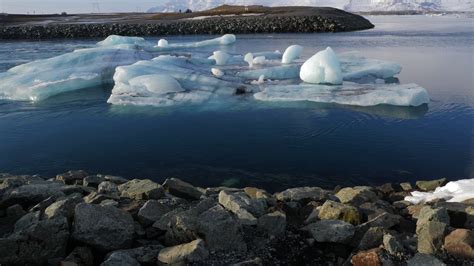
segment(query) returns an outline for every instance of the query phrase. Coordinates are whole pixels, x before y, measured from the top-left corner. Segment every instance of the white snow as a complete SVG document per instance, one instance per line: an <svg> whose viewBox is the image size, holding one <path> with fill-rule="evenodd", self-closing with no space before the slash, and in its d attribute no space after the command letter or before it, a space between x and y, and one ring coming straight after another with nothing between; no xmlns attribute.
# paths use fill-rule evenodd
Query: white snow
<svg viewBox="0 0 474 266"><path fill-rule="evenodd" d="M417 191L411 192L411 196L405 197L405 200L410 202L414 204L424 203L432 201L437 199L441 199L445 200L449 202L462 202L466 200L474 198L474 179L466 179L462 180L448 182L445 186L436 188L436 190L432 192L423 192Z"/></svg>
<svg viewBox="0 0 474 266"><path fill-rule="evenodd" d="M299 45L290 45L285 51L282 58L282 64L289 64L293 62L295 60L299 58L303 50L303 47Z"/></svg>
<svg viewBox="0 0 474 266"><path fill-rule="evenodd" d="M207 59L210 59L215 60L217 66L218 65L226 65L228 61L229 61L231 57L232 56L227 53L222 51L216 51L212 53L214 54Z"/></svg>
<svg viewBox="0 0 474 266"><path fill-rule="evenodd" d="M158 42L158 47L162 47L163 48L168 47L168 41L165 39L160 39Z"/></svg>
<svg viewBox="0 0 474 266"><path fill-rule="evenodd" d="M386 104L398 106L418 106L429 102L429 97L427 91L423 88L415 84L397 85L399 84L387 85L346 83L338 86L308 84L292 85L270 86L266 87L262 92L259 92L253 95L257 100L268 101L305 101L325 103L335 103L348 105L369 106L373 106L381 104Z"/></svg>
<svg viewBox="0 0 474 266"><path fill-rule="evenodd" d="M212 74L217 77L221 77L224 76L224 72L221 70L217 68L212 68L211 71Z"/></svg>
<svg viewBox="0 0 474 266"><path fill-rule="evenodd" d="M342 84L343 77L342 74L341 65L338 58L332 49L329 47L324 50L319 52L306 61L302 66L300 72L300 76L302 80L308 83L319 84L333 84L337 85Z"/></svg>

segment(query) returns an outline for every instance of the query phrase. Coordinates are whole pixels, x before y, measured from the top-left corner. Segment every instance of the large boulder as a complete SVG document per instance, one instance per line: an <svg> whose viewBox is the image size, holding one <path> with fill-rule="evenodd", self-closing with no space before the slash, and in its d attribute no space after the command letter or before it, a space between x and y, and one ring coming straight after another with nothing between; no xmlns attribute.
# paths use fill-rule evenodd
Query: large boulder
<svg viewBox="0 0 474 266"><path fill-rule="evenodd" d="M240 220L244 224L249 225L253 225L257 224L257 218L261 216L265 213L266 205L266 201L262 199L253 199L249 197L246 193L242 192L236 192L232 193L224 190L219 193L219 203L227 209L235 214Z"/></svg>
<svg viewBox="0 0 474 266"><path fill-rule="evenodd" d="M367 231L362 238L359 243L358 249L361 250L366 250L378 247L383 243L383 238L386 232L385 228L379 227L373 227L368 230Z"/></svg>
<svg viewBox="0 0 474 266"><path fill-rule="evenodd" d="M398 256L404 252L404 248L402 243L395 237L389 234L385 234L383 237L383 245L385 250L390 254L394 256Z"/></svg>
<svg viewBox="0 0 474 266"><path fill-rule="evenodd" d="M54 182L43 182L45 183L33 184L28 184L17 187L10 190L4 193L2 198L0 202L0 209L8 207L12 205L19 204L26 208L34 205L50 197L57 198L65 196L65 195L61 190L64 185Z"/></svg>
<svg viewBox="0 0 474 266"><path fill-rule="evenodd" d="M72 266L76 265L89 266L93 266L94 264L94 259L92 251L87 247L82 247L78 246L80 247L75 247L71 253L64 259L61 261L61 265L64 266L68 266L68 265Z"/></svg>
<svg viewBox="0 0 474 266"><path fill-rule="evenodd" d="M430 222L440 222L449 225L450 223L450 218L446 209L444 208L433 208L430 206L426 206L422 208L421 209L418 215L417 226L416 232L419 233L419 232L424 226L425 225Z"/></svg>
<svg viewBox="0 0 474 266"><path fill-rule="evenodd" d="M75 240L91 246L102 251L107 251L121 249L130 247L132 243L134 235L134 221L130 214L114 207L110 206L90 205L92 204L81 203L76 206L74 220L73 235L72 235Z"/></svg>
<svg viewBox="0 0 474 266"><path fill-rule="evenodd" d="M447 183L447 179L446 178L442 178L442 179L433 180L423 181L417 181L416 184L416 188L422 191L432 191L436 189L436 188L444 185Z"/></svg>
<svg viewBox="0 0 474 266"><path fill-rule="evenodd" d="M49 219L53 219L57 217L66 217L70 222L73 219L76 205L83 202L83 199L79 197L68 197L70 198L63 199L55 202L46 208L44 212L45 217Z"/></svg>
<svg viewBox="0 0 474 266"><path fill-rule="evenodd" d="M447 229L447 224L439 222L431 221L424 224L420 227L417 227L418 245L417 249L419 253L430 254L437 254L441 251L444 239Z"/></svg>
<svg viewBox="0 0 474 266"><path fill-rule="evenodd" d="M426 254L417 253L414 257L407 261L407 266L445 266L447 265L435 257L431 255Z"/></svg>
<svg viewBox="0 0 474 266"><path fill-rule="evenodd" d="M140 200L155 199L159 199L164 196L164 191L162 186L150 180L146 179L143 180L139 179L135 179L127 182L117 187L122 197L127 197L133 199Z"/></svg>
<svg viewBox="0 0 474 266"><path fill-rule="evenodd" d="M365 202L373 201L377 199L377 196L371 187L361 186L358 186L354 187L350 187L344 188L337 192L335 196L343 203L358 205L362 204Z"/></svg>
<svg viewBox="0 0 474 266"><path fill-rule="evenodd" d="M63 182L65 184L69 185L82 184L84 177L85 179L88 175L87 172L86 172L82 170L72 170L65 173L61 174L60 174L56 176L56 180Z"/></svg>
<svg viewBox="0 0 474 266"><path fill-rule="evenodd" d="M360 224L361 218L358 210L354 207L333 201L327 200L321 207L319 210L319 218L322 220L341 220L350 223L354 225Z"/></svg>
<svg viewBox="0 0 474 266"><path fill-rule="evenodd" d="M329 196L329 192L321 188L317 187L302 187L298 188L292 188L275 194L276 199L280 201L296 201L294 202L303 201L319 201L326 200Z"/></svg>
<svg viewBox="0 0 474 266"><path fill-rule="evenodd" d="M162 217L162 216L170 211L170 208L163 204L155 200L149 200L141 207L138 213L138 219L143 226L149 226L151 225Z"/></svg>
<svg viewBox="0 0 474 266"><path fill-rule="evenodd" d="M162 249L159 253L158 258L160 262L168 264L185 263L189 263L198 262L206 258L210 254L205 247L205 243L202 239L198 239L189 243L171 247Z"/></svg>
<svg viewBox="0 0 474 266"><path fill-rule="evenodd" d="M118 186L114 183L110 181L103 181L105 182L101 182L98 186L98 188L97 192L101 194L105 194L113 196L118 196L119 194Z"/></svg>
<svg viewBox="0 0 474 266"><path fill-rule="evenodd" d="M286 216L283 212L277 211L275 211L275 212L263 215L258 220L258 228L261 230L265 232L269 235L277 236L281 235L285 232L287 223L286 220Z"/></svg>
<svg viewBox="0 0 474 266"><path fill-rule="evenodd" d="M308 231L317 242L343 243L344 244L348 243L352 238L355 232L355 228L352 224L339 220L323 220L308 225L303 228L304 231Z"/></svg>
<svg viewBox="0 0 474 266"><path fill-rule="evenodd" d="M100 183L106 180L105 179L103 176L97 175L90 175L92 176L88 176L83 179L83 186L90 187L92 187L97 188Z"/></svg>
<svg viewBox="0 0 474 266"><path fill-rule="evenodd" d="M361 251L356 254L351 258L351 262L353 266L382 266L383 262L381 258L381 253L382 253L381 249L377 248L376 248L369 250L365 251Z"/></svg>
<svg viewBox="0 0 474 266"><path fill-rule="evenodd" d="M455 256L460 257L467 259L474 260L474 231L467 229L456 229L445 237L444 243L444 247L447 252Z"/></svg>
<svg viewBox="0 0 474 266"><path fill-rule="evenodd" d="M190 184L176 178L168 178L170 179L166 179L162 186L172 195L182 198L190 200L197 200L201 198L202 192L198 189Z"/></svg>
<svg viewBox="0 0 474 266"><path fill-rule="evenodd" d="M158 255L163 246L159 245L148 245L132 249L120 250L114 251L108 254L106 260L100 266L106 266L108 265L113 266L122 265L126 266L131 265L142 265L140 264L149 265L156 265L157 261Z"/></svg>

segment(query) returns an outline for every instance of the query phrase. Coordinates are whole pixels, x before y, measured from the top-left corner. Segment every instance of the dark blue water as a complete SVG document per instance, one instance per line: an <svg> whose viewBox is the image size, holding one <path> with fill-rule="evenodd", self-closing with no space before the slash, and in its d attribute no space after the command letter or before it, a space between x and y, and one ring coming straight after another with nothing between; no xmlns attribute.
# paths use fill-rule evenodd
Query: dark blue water
<svg viewBox="0 0 474 266"><path fill-rule="evenodd" d="M0 172L52 175L71 169L83 169L93 172L159 180L173 176L181 178L201 186L222 185L263 187L273 191L291 186L314 185L328 187L339 185L374 184L444 177L452 179L474 177L474 38L473 18L407 16L409 17L370 17L377 27L373 30L353 33L329 34L238 35L239 42L228 51L243 53L250 51L283 50L290 44L301 44L307 47L304 58L329 45L339 52L356 50L369 57L398 61L404 68L399 78L402 83L417 83L427 89L432 99L432 103L417 108L381 106L367 108L361 107L311 103L273 104L251 101L245 97L236 99L231 106L193 106L166 108L138 107L118 107L105 104L112 88L100 87L61 95L39 103L0 101ZM55 56L80 47L92 46L97 40L39 42L0 42L0 71L28 61ZM209 38L207 36L169 38L182 41Z"/></svg>

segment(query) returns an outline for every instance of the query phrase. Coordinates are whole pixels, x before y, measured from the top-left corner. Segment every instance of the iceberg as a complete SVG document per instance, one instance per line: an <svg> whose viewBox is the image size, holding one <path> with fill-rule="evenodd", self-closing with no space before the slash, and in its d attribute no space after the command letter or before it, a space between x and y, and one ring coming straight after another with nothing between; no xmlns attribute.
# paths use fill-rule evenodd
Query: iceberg
<svg viewBox="0 0 474 266"><path fill-rule="evenodd" d="M430 202L434 200L441 199L445 200L449 202L462 202L466 200L474 198L474 179L465 179L463 180L453 181L449 182L444 186L436 188L436 190L432 192L423 192L417 191L411 192L411 196L406 196L405 200L415 204Z"/></svg>
<svg viewBox="0 0 474 266"><path fill-rule="evenodd" d="M289 66L284 66L270 67L268 68L251 70L239 72L236 74L238 77L242 77L250 80L253 79L257 79L263 75L268 79L279 80L290 79L294 79L298 78L299 72L301 67L297 65L287 65Z"/></svg>
<svg viewBox="0 0 474 266"><path fill-rule="evenodd" d="M111 35L104 39L104 40L97 43L98 46L107 46L128 45L135 45L144 46L148 43L147 42L144 38L140 37L132 37L115 35Z"/></svg>
<svg viewBox="0 0 474 266"><path fill-rule="evenodd" d="M217 66L218 65L226 65L227 63L231 58L231 57L228 53L221 51L215 51L212 56L211 56L207 59L215 60Z"/></svg>
<svg viewBox="0 0 474 266"><path fill-rule="evenodd" d="M299 58L303 50L303 47L299 45L290 45L285 51L282 58L282 64L289 64L293 62L295 60Z"/></svg>
<svg viewBox="0 0 474 266"><path fill-rule="evenodd" d="M399 106L418 106L428 103L430 99L426 90L415 84L408 84L402 85L394 84L386 85L346 83L345 84L333 86L329 85L312 84L269 86L262 91L254 94L255 99L263 101L305 101L325 103L334 103L347 105L370 106L374 106L384 104Z"/></svg>
<svg viewBox="0 0 474 266"><path fill-rule="evenodd" d="M163 47L161 48L168 47L168 41L165 39L160 39L158 42L158 47Z"/></svg>
<svg viewBox="0 0 474 266"><path fill-rule="evenodd" d="M155 50L159 50L157 51L164 50L180 49L191 48L199 48L208 46L229 45L230 45L236 42L236 36L232 34L227 34L220 37L214 39L201 41L197 42L177 43L173 44L174 43L169 43L168 42L166 46L160 46L159 44L155 46Z"/></svg>
<svg viewBox="0 0 474 266"><path fill-rule="evenodd" d="M0 76L0 98L14 100L39 101L61 93L97 86L113 82L114 71L117 66L132 64L138 60L151 59L151 55L143 51L135 49L122 49L106 47L101 47L76 50L73 52L47 59L35 61L14 67L8 70L4 75Z"/></svg>
<svg viewBox="0 0 474 266"><path fill-rule="evenodd" d="M378 79L385 79L393 77L397 75L401 72L402 68L398 63L387 61L366 58L354 52L348 52L340 55L339 59L340 59L343 75L343 79L347 81L355 81L360 80L366 78L372 78L374 81Z"/></svg>
<svg viewBox="0 0 474 266"><path fill-rule="evenodd" d="M340 63L338 58L332 49L329 47L324 50L317 53L305 62L302 66L300 72L300 78L304 81L308 83L319 84L333 84L337 85L342 84L343 77Z"/></svg>
<svg viewBox="0 0 474 266"><path fill-rule="evenodd" d="M212 68L211 71L212 74L217 77L221 77L224 76L224 72L217 68Z"/></svg>

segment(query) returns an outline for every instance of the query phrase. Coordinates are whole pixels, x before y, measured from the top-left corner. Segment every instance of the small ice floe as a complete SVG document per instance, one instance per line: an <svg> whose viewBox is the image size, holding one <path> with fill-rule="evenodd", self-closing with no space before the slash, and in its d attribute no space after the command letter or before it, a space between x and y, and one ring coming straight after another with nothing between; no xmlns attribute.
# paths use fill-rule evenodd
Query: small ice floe
<svg viewBox="0 0 474 266"><path fill-rule="evenodd" d="M147 43L145 39L141 37L132 37L115 35L111 35L104 39L104 40L97 43L98 46L108 46L127 45L144 45Z"/></svg>
<svg viewBox="0 0 474 266"><path fill-rule="evenodd" d="M300 66L296 65L289 65L285 66L267 67L269 68L250 70L237 73L237 76L242 77L248 79L258 79L262 74L269 79L281 80L288 79L294 79L298 78L300 71Z"/></svg>
<svg viewBox="0 0 474 266"><path fill-rule="evenodd" d="M295 60L299 58L303 50L303 47L299 45L290 45L285 51L282 58L282 64L289 64L293 62Z"/></svg>
<svg viewBox="0 0 474 266"><path fill-rule="evenodd" d="M168 47L168 41L165 39L160 39L158 42L158 47L159 47L163 48Z"/></svg>
<svg viewBox="0 0 474 266"><path fill-rule="evenodd" d="M300 78L304 81L308 83L319 84L333 84L337 85L342 84L343 78L341 67L341 65L338 58L332 49L329 47L324 50L317 53L305 62L302 66L300 72Z"/></svg>
<svg viewBox="0 0 474 266"><path fill-rule="evenodd" d="M175 43L170 43L165 47L160 47L159 45L155 46L155 49L159 50L178 49L193 48L197 48L209 46L224 45L230 45L236 42L236 36L232 34L227 34L220 37L214 39L201 41L197 42Z"/></svg>
<svg viewBox="0 0 474 266"><path fill-rule="evenodd" d="M252 69L254 62L253 64L254 59L254 55L251 53L247 53L244 57L244 61L248 63L250 69L251 67Z"/></svg>
<svg viewBox="0 0 474 266"><path fill-rule="evenodd" d="M436 190L432 192L423 192L417 191L411 192L411 196L405 197L405 200L415 204L430 202L434 200L441 199L445 200L449 202L462 202L466 200L474 198L474 179L465 179L463 180L453 181L449 182L444 186L436 188Z"/></svg>
<svg viewBox="0 0 474 266"><path fill-rule="evenodd" d="M264 56L258 56L254 58L253 61L253 65L262 65L266 63L266 57Z"/></svg>
<svg viewBox="0 0 474 266"><path fill-rule="evenodd" d="M259 80L255 80L250 83L253 85L259 85L264 84L265 80L265 76L263 75L262 75L257 79Z"/></svg>
<svg viewBox="0 0 474 266"><path fill-rule="evenodd" d="M226 65L229 60L231 59L231 55L228 54L228 53L221 51L215 51L212 56L211 56L207 59L215 60L217 66L218 65Z"/></svg>
<svg viewBox="0 0 474 266"><path fill-rule="evenodd" d="M211 71L213 75L217 77L221 77L224 76L224 72L217 68L212 68Z"/></svg>

